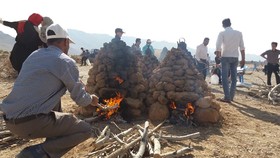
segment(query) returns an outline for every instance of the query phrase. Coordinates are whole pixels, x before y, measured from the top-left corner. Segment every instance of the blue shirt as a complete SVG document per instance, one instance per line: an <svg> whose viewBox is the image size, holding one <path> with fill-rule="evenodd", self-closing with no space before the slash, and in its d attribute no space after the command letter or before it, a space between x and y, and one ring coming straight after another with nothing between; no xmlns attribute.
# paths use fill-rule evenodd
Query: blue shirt
<svg viewBox="0 0 280 158"><path fill-rule="evenodd" d="M42 48L35 51L30 55L24 63L21 71L19 75L14 84L14 86L11 92L3 101L1 108L6 115L7 119L15 118L19 118L31 115L42 113L49 113L59 102L61 98L65 93L67 89L68 90L72 99L80 106L86 106L90 104L92 100L90 95L84 90L84 86L79 80L79 72L74 60L61 51L60 49L54 46L50 46L47 48Z"/></svg>
<svg viewBox="0 0 280 158"><path fill-rule="evenodd" d="M143 55L146 55L146 51L148 48L149 46L149 50L150 48L153 56L154 54L154 50L152 46L153 45L147 44L142 48L142 51Z"/></svg>

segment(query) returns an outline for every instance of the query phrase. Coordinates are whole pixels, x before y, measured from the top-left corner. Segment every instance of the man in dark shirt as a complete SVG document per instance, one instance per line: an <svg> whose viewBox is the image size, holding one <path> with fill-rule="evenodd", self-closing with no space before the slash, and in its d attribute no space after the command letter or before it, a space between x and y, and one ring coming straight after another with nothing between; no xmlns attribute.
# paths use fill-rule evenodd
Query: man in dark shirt
<svg viewBox="0 0 280 158"><path fill-rule="evenodd" d="M38 49L38 47L43 45L43 43L40 38L37 30L36 30L43 20L43 18L40 14L34 13L33 14L29 16L28 20L24 21L18 21L14 22L4 21L0 19L0 23L11 28L15 29L17 33L17 35L15 39L16 43L15 43L11 52L10 59L12 65L15 70L19 73L22 67L23 62L24 62L29 55L34 51Z"/></svg>
<svg viewBox="0 0 280 158"><path fill-rule="evenodd" d="M116 28L115 31L115 38L112 39L112 42L115 42L120 41L123 34L124 33L126 32L122 32L124 31L120 28Z"/></svg>
<svg viewBox="0 0 280 158"><path fill-rule="evenodd" d="M272 42L271 45L272 49L270 50L268 50L261 54L262 57L266 59L267 59L268 64L267 65L267 85L271 85L271 76L273 72L275 74L276 82L278 85L280 82L280 78L278 72L279 74L279 66L278 61L279 63L279 57L280 51L277 49L276 48L278 44L277 42Z"/></svg>

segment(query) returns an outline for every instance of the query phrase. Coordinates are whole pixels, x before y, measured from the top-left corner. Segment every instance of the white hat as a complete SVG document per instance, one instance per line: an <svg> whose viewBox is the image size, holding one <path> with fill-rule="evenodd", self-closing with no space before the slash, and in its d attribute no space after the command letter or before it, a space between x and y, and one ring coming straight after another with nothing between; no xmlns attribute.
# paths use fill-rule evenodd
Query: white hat
<svg viewBox="0 0 280 158"><path fill-rule="evenodd" d="M46 38L49 39L64 38L65 38L69 39L71 43L74 43L72 39L69 36L66 30L62 28L59 24L53 24L49 26L46 31ZM54 34L50 34L49 32L50 35L48 35L49 30L52 31L53 31Z"/></svg>

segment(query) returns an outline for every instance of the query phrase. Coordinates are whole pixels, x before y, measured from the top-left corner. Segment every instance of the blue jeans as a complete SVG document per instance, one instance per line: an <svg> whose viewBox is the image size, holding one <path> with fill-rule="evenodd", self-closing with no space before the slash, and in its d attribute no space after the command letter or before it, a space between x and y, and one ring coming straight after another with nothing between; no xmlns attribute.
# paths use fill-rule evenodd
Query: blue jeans
<svg viewBox="0 0 280 158"><path fill-rule="evenodd" d="M200 74L201 72L204 78L204 81L206 79L207 71L207 64L202 62L198 62L198 67Z"/></svg>
<svg viewBox="0 0 280 158"><path fill-rule="evenodd" d="M221 58L222 74L222 82L224 94L224 99L230 101L232 101L234 97L236 88L237 76L237 70L238 62L238 58L232 57L223 57ZM231 86L229 87L228 75L230 71L231 82Z"/></svg>

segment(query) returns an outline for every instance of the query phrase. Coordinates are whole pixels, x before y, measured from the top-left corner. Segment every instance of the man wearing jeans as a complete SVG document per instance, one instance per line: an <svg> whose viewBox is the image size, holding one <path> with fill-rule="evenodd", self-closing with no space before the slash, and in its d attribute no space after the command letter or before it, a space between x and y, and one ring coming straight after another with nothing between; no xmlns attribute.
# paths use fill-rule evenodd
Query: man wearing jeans
<svg viewBox="0 0 280 158"><path fill-rule="evenodd" d="M276 80L276 84L279 84L280 82L280 78L278 72L279 74L279 63L278 65L280 52L277 48L276 50L278 43L276 42L272 42L271 45L272 49L270 50L268 50L261 54L261 56L267 60L267 85L271 85L271 76L273 72L275 75Z"/></svg>
<svg viewBox="0 0 280 158"><path fill-rule="evenodd" d="M220 32L217 40L216 45L217 57L221 57L222 75L222 82L224 94L224 97L220 99L220 101L230 103L234 98L236 88L238 59L239 55L239 50L241 53L241 57L240 66L244 68L245 60L245 49L243 40L242 33L238 31L231 28L231 24L230 19L224 19L222 22L225 31ZM231 81L231 86L229 87L228 75L230 71Z"/></svg>
<svg viewBox="0 0 280 158"><path fill-rule="evenodd" d="M200 73L202 73L205 81L206 78L208 65L209 65L208 62L209 62L208 59L208 55L207 57L208 52L208 48L207 46L209 42L209 38L205 37L207 38L204 38L203 43L198 46L197 47L195 56L198 62L198 66Z"/></svg>
<svg viewBox="0 0 280 158"><path fill-rule="evenodd" d="M67 152L80 143L87 139L91 136L91 126L87 123L79 119L72 114L61 112L60 102L61 98L65 93L68 90L72 99L80 106L94 106L98 104L98 97L87 93L79 79L79 72L74 60L67 55L69 48L69 43L73 43L66 32L59 24L53 24L48 27L46 32L48 48L42 48L35 51L27 58L23 64L21 71L10 94L4 99L0 107L4 114L4 119L9 130L13 133L25 139L46 138L43 143L24 148L15 158L60 158Z"/></svg>

